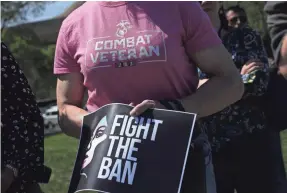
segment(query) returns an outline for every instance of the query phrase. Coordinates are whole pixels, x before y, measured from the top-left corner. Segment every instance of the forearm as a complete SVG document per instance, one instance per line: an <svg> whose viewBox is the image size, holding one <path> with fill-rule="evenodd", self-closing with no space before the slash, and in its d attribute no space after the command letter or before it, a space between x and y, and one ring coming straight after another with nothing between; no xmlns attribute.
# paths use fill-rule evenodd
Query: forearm
<svg viewBox="0 0 287 193"><path fill-rule="evenodd" d="M184 107L187 112L193 112L198 114L198 118L208 116L217 112L232 104L240 99L241 99L244 89L243 84L239 76L234 77L230 76L215 76L211 78L194 93L194 94L183 99L181 101Z"/></svg>
<svg viewBox="0 0 287 193"><path fill-rule="evenodd" d="M77 138L80 138L81 133L82 121L84 116L88 114L88 112L84 110L83 109L73 105L66 104L61 106L63 107L59 109L59 124L63 132L65 133L69 136Z"/></svg>
<svg viewBox="0 0 287 193"><path fill-rule="evenodd" d="M285 35L282 41L282 45L280 51L279 69L280 74L284 76L287 80L287 35Z"/></svg>
<svg viewBox="0 0 287 193"><path fill-rule="evenodd" d="M282 41L284 37L287 33L286 24L287 26L287 15L286 13L287 3L283 1L271 2L272 1L268 2L267 2L264 9L267 14L267 22L269 30L269 32L271 40L271 45L276 65L281 61L279 61L281 57L280 51L282 46Z"/></svg>
<svg viewBox="0 0 287 193"><path fill-rule="evenodd" d="M284 65L279 66L279 72L286 80L287 78L287 63Z"/></svg>

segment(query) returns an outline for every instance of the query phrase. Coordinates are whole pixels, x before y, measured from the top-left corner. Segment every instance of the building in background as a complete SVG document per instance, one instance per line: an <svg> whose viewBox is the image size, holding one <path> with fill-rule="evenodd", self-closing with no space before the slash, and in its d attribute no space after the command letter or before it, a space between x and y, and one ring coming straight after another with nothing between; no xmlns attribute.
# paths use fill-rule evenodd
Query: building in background
<svg viewBox="0 0 287 193"><path fill-rule="evenodd" d="M44 63L40 59L40 61L32 54L27 49L27 54L19 58L19 62L22 69L27 76L29 82L38 100L38 104L41 111L43 114L47 109L56 105L55 93L55 89L56 79L52 73L51 66L48 74L46 69L42 70L39 68L34 68L34 66L38 66ZM61 25L63 21L69 14L82 5L85 1L78 1L80 2L75 2L65 10L59 15L50 19L45 20L26 23L14 26L7 28L8 33L12 32L11 34L18 31L22 35L29 34L32 38L37 40L37 46L42 48L47 49L49 45L55 45L57 40L58 35ZM51 82L51 89L47 85L43 86L38 84L43 80L40 79L45 79L46 82ZM52 94L43 94L43 91L39 96L39 89L46 90L50 89ZM46 74L51 79L48 79L40 75L39 71ZM53 65L53 57L51 55L52 59L48 61L48 65ZM9 38L4 40L9 44ZM52 79L54 81L49 81ZM38 77L38 79L35 78Z"/></svg>

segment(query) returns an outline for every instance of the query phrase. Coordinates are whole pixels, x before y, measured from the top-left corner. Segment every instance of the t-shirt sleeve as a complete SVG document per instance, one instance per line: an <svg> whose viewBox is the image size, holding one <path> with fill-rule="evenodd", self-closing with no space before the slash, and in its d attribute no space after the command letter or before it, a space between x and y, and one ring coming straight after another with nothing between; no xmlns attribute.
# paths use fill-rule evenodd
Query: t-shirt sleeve
<svg viewBox="0 0 287 193"><path fill-rule="evenodd" d="M192 53L200 51L214 46L222 44L222 42L217 33L213 27L209 19L207 14L203 10L198 2L182 2L179 4L179 8L182 22L185 32L183 40L186 51L189 56Z"/></svg>
<svg viewBox="0 0 287 193"><path fill-rule="evenodd" d="M54 74L65 74L75 72L80 72L80 66L74 58L76 47L75 45L71 45L70 43L74 41L70 39L71 35L67 33L66 28L67 30L67 26L62 25L60 30L59 33L56 46L54 61Z"/></svg>

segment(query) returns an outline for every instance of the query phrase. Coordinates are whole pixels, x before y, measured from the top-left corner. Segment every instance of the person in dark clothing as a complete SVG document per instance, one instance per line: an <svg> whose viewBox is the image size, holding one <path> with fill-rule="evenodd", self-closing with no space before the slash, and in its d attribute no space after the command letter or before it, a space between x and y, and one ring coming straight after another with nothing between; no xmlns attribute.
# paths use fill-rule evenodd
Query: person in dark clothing
<svg viewBox="0 0 287 193"><path fill-rule="evenodd" d="M260 35L254 30L247 25L245 25L238 28L234 28L228 31L223 31L219 34L225 46L231 55L236 66L241 73L242 80L245 84L245 91L242 99L223 110L206 118L206 123L217 136L212 141L213 148L220 148L221 143L230 141L230 139L217 132L215 128L223 128L227 125L236 125L242 129L236 129L240 133L246 132L251 133L255 131L264 129L264 122L265 116L258 107L252 107L249 103L256 97L262 96L266 91L268 80L268 74L266 69L268 68L268 61ZM199 71L200 78L208 81L209 75ZM199 87L205 82L201 81ZM208 10L212 10L211 6ZM249 117L253 117L253 119L249 119Z"/></svg>
<svg viewBox="0 0 287 193"><path fill-rule="evenodd" d="M273 51L274 59L274 64L270 71L270 80L268 90L266 97L267 105L266 111L268 114L268 119L270 124L279 131L281 131L287 128L286 113L287 115L287 66L287 2L283 1L281 2L274 1L266 3L264 9L267 15L267 21L269 32L271 39L271 46Z"/></svg>
<svg viewBox="0 0 287 193"><path fill-rule="evenodd" d="M233 29L219 33L224 45L230 53L236 66L241 73L243 81L245 85L245 91L242 99L223 110L208 117L199 120L201 125L208 133L213 151L213 158L214 170L216 179L217 193L234 193L234 189L239 193L284 193L283 183L285 174L279 136L277 132L268 128L265 115L260 106L257 102L266 92L269 79L268 70L268 59L260 35L246 24L234 26ZM211 76L200 72L200 78L207 80ZM230 29L230 26L222 28L224 29Z"/></svg>
<svg viewBox="0 0 287 193"><path fill-rule="evenodd" d="M5 44L1 41L1 124L1 192L6 193L23 193L42 192L38 184L40 182L45 178L49 178L49 174L45 176L47 167L43 165L44 161L44 132L43 119L37 104L33 93L23 72L19 67L17 63Z"/></svg>
<svg viewBox="0 0 287 193"><path fill-rule="evenodd" d="M265 5L264 10L267 15L267 22L269 33L271 40L271 47L273 52L274 60L274 64L271 69L270 74L270 81L268 89L267 102L268 106L267 111L270 125L279 131L287 129L286 115L287 115L287 53L287 1L268 1ZM278 189L282 190L277 192L287 192L287 185L286 174L281 171L285 168L280 164L277 169L277 173L281 173L281 176L277 178ZM276 135L273 137L278 139L274 144L275 145L280 146L280 133L276 131ZM283 155L279 150L276 155Z"/></svg>
<svg viewBox="0 0 287 193"><path fill-rule="evenodd" d="M267 54L268 58L269 59L273 61L274 59L274 57L271 46L271 39L269 34L267 33L265 33L262 38L265 50Z"/></svg>

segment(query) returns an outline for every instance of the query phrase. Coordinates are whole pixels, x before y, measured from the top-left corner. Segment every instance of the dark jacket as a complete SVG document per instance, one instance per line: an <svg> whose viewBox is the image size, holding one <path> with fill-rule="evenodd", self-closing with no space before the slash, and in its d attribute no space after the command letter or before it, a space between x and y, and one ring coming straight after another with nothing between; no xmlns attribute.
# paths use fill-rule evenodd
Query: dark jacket
<svg viewBox="0 0 287 193"><path fill-rule="evenodd" d="M47 182L50 176L51 170L44 165L44 131L43 118L36 102L35 97L23 72L5 44L1 42L1 140L1 154L2 168L8 165L12 166L18 170L18 176L7 192L17 192L25 193L31 184L39 182Z"/></svg>
<svg viewBox="0 0 287 193"><path fill-rule="evenodd" d="M199 121L199 124L208 132L211 143L214 150L218 150L221 146L234 138L244 134L258 132L266 128L265 115L260 106L257 102L259 97L263 96L266 91L268 82L268 74L267 69L269 65L266 53L259 33L247 26L242 28L233 30L222 38L223 43L231 55L234 62L240 72L243 66L251 59L257 59L264 63L264 69L251 74L241 75L245 86L245 91L242 99L219 112L204 118ZM208 78L208 75L201 73L199 78Z"/></svg>

